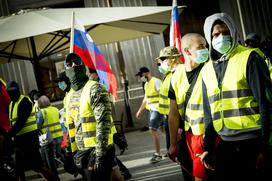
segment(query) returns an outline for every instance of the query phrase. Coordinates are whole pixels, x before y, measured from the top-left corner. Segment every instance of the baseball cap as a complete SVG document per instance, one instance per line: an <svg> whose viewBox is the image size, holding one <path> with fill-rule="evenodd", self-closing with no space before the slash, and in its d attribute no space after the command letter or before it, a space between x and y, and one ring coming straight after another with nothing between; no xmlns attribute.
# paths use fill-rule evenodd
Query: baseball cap
<svg viewBox="0 0 272 181"><path fill-rule="evenodd" d="M169 47L166 47L160 50L159 58L158 56L155 60L157 60L161 58L168 57L177 57L181 56L181 55L178 50L178 49L172 46L167 46Z"/></svg>
<svg viewBox="0 0 272 181"><path fill-rule="evenodd" d="M140 71L135 75L138 76L142 76L143 73L149 72L149 69L146 67L142 67L138 70Z"/></svg>

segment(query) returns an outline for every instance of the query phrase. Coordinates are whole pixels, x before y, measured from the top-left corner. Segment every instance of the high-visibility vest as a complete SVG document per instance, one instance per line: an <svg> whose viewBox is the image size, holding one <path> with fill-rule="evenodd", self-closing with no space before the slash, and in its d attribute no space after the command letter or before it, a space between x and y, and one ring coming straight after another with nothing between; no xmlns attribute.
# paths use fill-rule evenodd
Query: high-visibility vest
<svg viewBox="0 0 272 181"><path fill-rule="evenodd" d="M145 91L145 96L146 94L147 100L146 109L149 110L158 110L159 98L159 91L158 93L155 89L155 82L157 81L161 81L161 80L155 77L152 77L150 81L146 82L144 87Z"/></svg>
<svg viewBox="0 0 272 181"><path fill-rule="evenodd" d="M43 120L43 125L41 130L44 134L45 133L47 128L49 128L49 130L53 139L58 138L59 138L63 137L63 133L61 127L59 116L59 112L58 109L52 106L49 106L49 107L41 109Z"/></svg>
<svg viewBox="0 0 272 181"><path fill-rule="evenodd" d="M185 102L186 94L188 90L190 87L186 73L184 65L180 65L176 70L172 77L171 83L173 88L175 92L176 100L178 107L179 112L181 116L185 118L184 122L185 127L185 131L188 131L190 127L191 129L193 134L196 135L200 135L204 134L204 120L203 122L204 114L203 108L202 85L202 77L200 72L198 76L194 86L190 97L186 106L186 112L184 106L185 106ZM184 114L185 111L185 116Z"/></svg>
<svg viewBox="0 0 272 181"><path fill-rule="evenodd" d="M219 85L213 65L212 61L208 62L203 68L202 76L207 89L207 93L210 105L214 128L218 132L222 129L224 124L228 129L234 130L238 130L261 127L261 124L258 103L257 103L247 82L246 75L246 69L248 60L250 53L254 50L239 45L229 59L225 74L221 85Z"/></svg>
<svg viewBox="0 0 272 181"><path fill-rule="evenodd" d="M254 48L253 50L257 52L261 57L263 57L268 67L268 69L270 74L270 78L272 81L272 67L270 59L267 57L265 55L259 48Z"/></svg>
<svg viewBox="0 0 272 181"><path fill-rule="evenodd" d="M69 116L70 113L69 106L71 99L72 95L74 91L73 89L67 94L66 99L66 121L68 121L68 128L70 137L72 152L76 151L77 149L76 143L75 141L76 133L76 129L75 125L80 125L81 123L82 128L84 147L87 148L96 147L97 142L96 141L96 121L90 103L90 91L92 86L97 82L90 80L89 80L82 89L79 105L79 116L80 120L75 120L76 122L72 121ZM108 139L108 145L113 144L113 134L117 132L116 131L112 118L111 119L111 128L110 133ZM104 91L106 92L100 93L103 94L108 94L108 92Z"/></svg>
<svg viewBox="0 0 272 181"><path fill-rule="evenodd" d="M168 94L171 80L172 72L169 72L165 77L160 88L159 97L159 102L158 111L159 113L164 115L168 115L170 110L170 99L168 98Z"/></svg>
<svg viewBox="0 0 272 181"><path fill-rule="evenodd" d="M37 128L35 113L33 108L33 104L32 105L32 111L26 122L24 126L16 135L21 135L38 129ZM9 108L9 117L11 121L12 127L16 122L17 120L18 106L22 100L22 99L26 97L31 103L32 103L32 102L29 97L22 95L21 94L19 98L14 104L13 111L12 109L13 101L10 103Z"/></svg>

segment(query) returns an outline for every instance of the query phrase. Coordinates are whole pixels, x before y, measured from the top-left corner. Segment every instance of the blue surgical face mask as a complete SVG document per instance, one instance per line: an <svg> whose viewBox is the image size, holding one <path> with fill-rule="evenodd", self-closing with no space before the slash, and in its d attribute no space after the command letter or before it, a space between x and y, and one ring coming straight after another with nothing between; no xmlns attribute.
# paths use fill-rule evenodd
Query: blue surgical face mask
<svg viewBox="0 0 272 181"><path fill-rule="evenodd" d="M194 51L196 55L196 56L194 60L195 63L199 64L203 63L207 61L209 56L209 52L207 48L203 49Z"/></svg>
<svg viewBox="0 0 272 181"><path fill-rule="evenodd" d="M163 61L163 63L161 63L161 64L158 68L159 72L163 74L167 74L170 70L170 68L167 63L167 61Z"/></svg>
<svg viewBox="0 0 272 181"><path fill-rule="evenodd" d="M212 41L212 45L214 49L218 52L222 54L225 54L231 47L231 39L230 35L224 35L220 34L217 38L213 38Z"/></svg>
<svg viewBox="0 0 272 181"><path fill-rule="evenodd" d="M65 91L66 87L67 89L67 84L63 81L59 82L58 83L58 87L63 91Z"/></svg>

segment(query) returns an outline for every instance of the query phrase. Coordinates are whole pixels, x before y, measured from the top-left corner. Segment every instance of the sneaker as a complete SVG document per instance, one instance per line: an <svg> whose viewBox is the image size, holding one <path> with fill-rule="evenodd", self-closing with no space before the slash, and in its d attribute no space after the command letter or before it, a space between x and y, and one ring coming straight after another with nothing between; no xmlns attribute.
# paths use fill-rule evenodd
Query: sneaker
<svg viewBox="0 0 272 181"><path fill-rule="evenodd" d="M151 163L155 163L159 162L162 158L163 157L154 153L151 159L150 160Z"/></svg>

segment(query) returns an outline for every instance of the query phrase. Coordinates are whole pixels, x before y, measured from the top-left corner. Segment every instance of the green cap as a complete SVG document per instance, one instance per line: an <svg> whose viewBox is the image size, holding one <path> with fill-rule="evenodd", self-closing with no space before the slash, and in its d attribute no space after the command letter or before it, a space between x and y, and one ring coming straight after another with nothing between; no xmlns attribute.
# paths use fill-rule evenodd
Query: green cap
<svg viewBox="0 0 272 181"><path fill-rule="evenodd" d="M155 59L157 60L163 57L177 57L181 56L181 55L178 50L178 49L172 46L170 46L163 48L160 52L160 56Z"/></svg>

